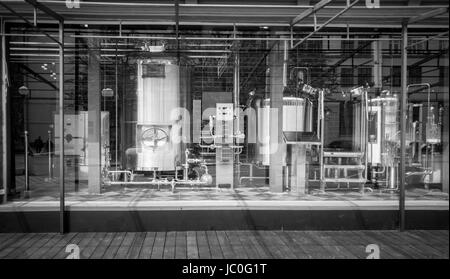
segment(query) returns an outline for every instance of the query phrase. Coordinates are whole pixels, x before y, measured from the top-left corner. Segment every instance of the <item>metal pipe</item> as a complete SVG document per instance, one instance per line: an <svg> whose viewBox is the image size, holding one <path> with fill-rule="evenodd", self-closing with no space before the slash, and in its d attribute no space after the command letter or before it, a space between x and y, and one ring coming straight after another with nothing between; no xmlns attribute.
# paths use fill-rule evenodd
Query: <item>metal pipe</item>
<svg viewBox="0 0 450 279"><path fill-rule="evenodd" d="M180 6L179 0L175 0L175 25L176 43L177 61L177 65L181 64L180 63L180 50L179 31L179 4Z"/></svg>
<svg viewBox="0 0 450 279"><path fill-rule="evenodd" d="M117 172L118 168L118 133L118 84L118 64L117 41L116 43L116 50L115 55L116 53L115 60L115 169Z"/></svg>
<svg viewBox="0 0 450 279"><path fill-rule="evenodd" d="M25 144L24 152L25 152L24 156L24 160L25 178L25 187L24 196L25 198L29 198L30 197L29 194L30 189L29 186L29 172L28 153L28 132L26 129L24 132L24 146Z"/></svg>
<svg viewBox="0 0 450 279"><path fill-rule="evenodd" d="M60 212L59 216L60 228L60 233L63 234L65 227L65 187L64 160L64 98L64 22L60 20L59 25L59 76L59 122L60 126L59 131L59 138L60 154L59 171L60 179L59 183L60 193Z"/></svg>
<svg viewBox="0 0 450 279"><path fill-rule="evenodd" d="M399 197L399 230L404 232L405 228L405 185L406 181L405 176L405 169L406 141L406 117L400 117L402 122L400 123L401 129L400 140L401 138L400 147L400 183L399 188L400 192ZM402 38L401 71L401 75L402 91L401 100L400 115L404 116L407 106L407 89L408 91L407 82L407 55L408 35L407 30L408 26L406 21L402 25Z"/></svg>
<svg viewBox="0 0 450 279"><path fill-rule="evenodd" d="M239 166L247 166L249 167L249 171L250 181L252 181L253 173L253 164L249 163L239 163Z"/></svg>
<svg viewBox="0 0 450 279"><path fill-rule="evenodd" d="M234 95L233 99L234 103L234 114L236 117L236 125L234 129L234 133L232 134L236 135L239 130L239 114L238 116L239 111L240 93L240 62L239 47L235 47L234 76Z"/></svg>
<svg viewBox="0 0 450 279"><path fill-rule="evenodd" d="M320 149L321 147L320 154L320 161L319 163L321 167L320 168L320 191L324 192L325 191L325 187L324 166L324 124L325 120L324 105L324 92L320 90L319 97L319 101L320 109L319 107L320 113L320 138L321 142Z"/></svg>
<svg viewBox="0 0 450 279"><path fill-rule="evenodd" d="M0 1L0 5L4 7L4 8L8 10L14 15L18 17L27 24L33 29L38 32L43 34L45 36L57 43L59 44L60 42L50 35L43 31L39 28L35 26L34 25L34 24L24 17L15 11L5 4L1 2Z"/></svg>
<svg viewBox="0 0 450 279"><path fill-rule="evenodd" d="M163 180L159 181L139 181L141 182L135 181L126 181L128 182L120 181L111 181L105 182L105 185L170 185L174 184L183 185L209 185L207 184L209 183L198 180L171 180L173 181L166 180Z"/></svg>
<svg viewBox="0 0 450 279"><path fill-rule="evenodd" d="M251 181L255 179L263 179L267 180L270 178L268 177L260 177L251 176L247 177L241 177L239 181L239 184L242 184L242 180L246 179L250 179L248 180Z"/></svg>
<svg viewBox="0 0 450 279"><path fill-rule="evenodd" d="M176 37L164 36L137 36L115 35L70 35L71 38L95 38L128 39L152 39L159 40L163 39L170 40L176 40ZM179 40L216 40L231 41L235 40L244 41L258 41L262 40L277 41L281 41L285 40L284 38L274 37L275 38L267 37L238 37L234 38L230 37L223 38L211 37L180 37ZM388 38L333 38L334 41L401 41L401 38L393 38L392 37ZM17 37L45 37L41 34L26 34L12 33L8 34L4 33L0 33L0 35L4 36ZM320 38L310 38L307 40L318 40L316 41L330 40L329 35L336 36L341 34L341 32L338 32L331 34L323 32L317 35L323 36L327 36ZM448 41L448 38L437 38L434 40L444 41ZM29 44L32 42L21 42L24 44ZM417 35L418 37L423 38L423 36ZM41 44L50 44L48 43L38 43ZM365 36L368 33L364 33Z"/></svg>
<svg viewBox="0 0 450 279"><path fill-rule="evenodd" d="M449 34L449 31L445 31L447 32L440 33L435 36L430 37L416 42L409 45L408 46L407 48L412 48L412 47L423 43L428 41L436 39ZM447 39L448 41L448 38Z"/></svg>
<svg viewBox="0 0 450 279"><path fill-rule="evenodd" d="M52 162L52 156L51 145L52 133L50 129L48 132L48 176L49 181L53 179Z"/></svg>
<svg viewBox="0 0 450 279"><path fill-rule="evenodd" d="M8 88L6 83L8 79L7 78L6 50L6 36L2 34L1 43L1 89L2 91L1 102L2 142L2 170L3 178L2 182L3 186L3 202L6 203L7 199L8 191L10 186L9 181L10 176L8 155L10 152L8 147L9 143L8 137L7 104L8 100L7 96L8 92L7 93ZM5 22L2 17L0 20L0 33L5 35Z"/></svg>
<svg viewBox="0 0 450 279"><path fill-rule="evenodd" d="M316 33L329 24L344 13L348 10L350 9L360 1L358 0L354 0L352 3L348 4L346 8L342 10L335 15L320 26L321 27L315 28L315 30L308 35L299 42L295 44L294 45L292 48L295 48L307 40L311 37L315 35Z"/></svg>

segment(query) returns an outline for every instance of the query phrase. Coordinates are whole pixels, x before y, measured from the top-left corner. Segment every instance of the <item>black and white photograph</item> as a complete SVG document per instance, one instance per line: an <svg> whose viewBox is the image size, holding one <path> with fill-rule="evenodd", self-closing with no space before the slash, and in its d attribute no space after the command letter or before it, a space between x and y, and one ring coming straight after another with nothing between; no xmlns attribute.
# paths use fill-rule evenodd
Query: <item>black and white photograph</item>
<svg viewBox="0 0 450 279"><path fill-rule="evenodd" d="M91 260L148 259L154 270L164 268L165 278L272 278L290 271L300 272L312 260L335 260L404 259L449 260L449 0L0 0L0 264L5 271L11 259L63 260L64 264Z"/></svg>

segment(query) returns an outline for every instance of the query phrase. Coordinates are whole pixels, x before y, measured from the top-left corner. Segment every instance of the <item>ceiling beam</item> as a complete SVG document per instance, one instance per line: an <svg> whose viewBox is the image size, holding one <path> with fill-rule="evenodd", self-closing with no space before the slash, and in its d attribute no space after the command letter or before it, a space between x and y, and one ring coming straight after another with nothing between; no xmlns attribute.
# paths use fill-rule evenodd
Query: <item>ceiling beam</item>
<svg viewBox="0 0 450 279"><path fill-rule="evenodd" d="M53 88L53 89L57 91L58 89L53 83L49 81L45 78L43 77L39 74L34 71L24 64L20 63L19 62L19 67L23 69L27 72L29 73L38 80L39 80Z"/></svg>
<svg viewBox="0 0 450 279"><path fill-rule="evenodd" d="M354 0L353 2L348 4L347 7L339 12L331 18L329 19L324 23L318 27L312 32L301 40L293 45L292 45L291 49L294 49L307 40L313 36L323 28L329 24L343 14L349 10L359 2L359 0Z"/></svg>
<svg viewBox="0 0 450 279"><path fill-rule="evenodd" d="M303 12L294 18L291 22L291 26L293 26L302 20L306 18L312 14L318 11L323 8L331 2L333 0L322 0L316 4L312 7Z"/></svg>
<svg viewBox="0 0 450 279"><path fill-rule="evenodd" d="M43 31L38 27L36 26L27 19L12 9L7 5L1 2L0 3L1 7L2 6L15 16L19 18L23 21L33 29L38 32L44 35L50 39L55 42L59 45L61 44L59 41L52 36L47 33Z"/></svg>
<svg viewBox="0 0 450 279"><path fill-rule="evenodd" d="M419 61L418 61L411 65L409 67L413 68L421 65L434 59L439 57L448 52L449 49L447 48L448 49L443 49L436 53L430 55L426 57Z"/></svg>
<svg viewBox="0 0 450 279"><path fill-rule="evenodd" d="M37 9L38 9L50 16L56 20L60 22L64 22L64 18L60 15L52 10L46 6L40 3L35 0L25 0L25 1Z"/></svg>
<svg viewBox="0 0 450 279"><path fill-rule="evenodd" d="M444 13L448 13L449 9L449 7L445 7L447 8L443 8L435 9L420 15L409 19L408 22L408 24L413 24L417 22L423 21L423 20L427 19L440 15Z"/></svg>
<svg viewBox="0 0 450 279"><path fill-rule="evenodd" d="M352 52L347 55L343 57L334 64L328 68L325 72L323 72L319 75L320 76L311 82L314 82L318 79L322 78L322 77L336 69L337 67L341 66L344 62L353 57L358 53L367 47L371 45L373 41L367 41L366 43L361 45L357 48L352 50Z"/></svg>

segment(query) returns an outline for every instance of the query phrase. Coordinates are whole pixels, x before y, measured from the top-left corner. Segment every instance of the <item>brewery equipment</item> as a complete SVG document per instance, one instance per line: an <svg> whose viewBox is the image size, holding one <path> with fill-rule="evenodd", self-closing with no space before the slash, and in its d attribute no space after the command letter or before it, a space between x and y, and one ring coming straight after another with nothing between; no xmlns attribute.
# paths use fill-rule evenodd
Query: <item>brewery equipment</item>
<svg viewBox="0 0 450 279"><path fill-rule="evenodd" d="M180 159L181 147L179 142L173 141L180 133L180 127L177 123L177 110L179 106L179 100L180 96L179 87L180 67L174 63L169 59L137 60L137 108L136 141L135 165L134 169L138 171L162 171L175 170L176 161Z"/></svg>

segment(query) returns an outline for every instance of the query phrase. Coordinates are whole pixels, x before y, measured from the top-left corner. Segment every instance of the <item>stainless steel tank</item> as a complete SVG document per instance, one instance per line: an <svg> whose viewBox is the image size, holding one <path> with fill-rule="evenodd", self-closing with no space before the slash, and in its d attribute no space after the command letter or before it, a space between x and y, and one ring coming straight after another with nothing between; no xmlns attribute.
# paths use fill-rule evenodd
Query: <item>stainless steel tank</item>
<svg viewBox="0 0 450 279"><path fill-rule="evenodd" d="M314 105L310 100L296 97L283 97L283 132L313 132L313 118ZM270 121L271 117L270 112L270 99L264 99L257 113L258 119L258 151L262 156L262 164L269 165L270 151L269 136L270 138Z"/></svg>
<svg viewBox="0 0 450 279"><path fill-rule="evenodd" d="M181 128L178 122L178 111L180 103L180 87L179 89L180 69L171 59L150 59L148 60L137 60L137 113L136 136L136 149L127 153L136 157L134 161L136 171L149 171L153 170L164 171L175 170L175 165L180 156L181 147L179 140L175 140L181 134Z"/></svg>
<svg viewBox="0 0 450 279"><path fill-rule="evenodd" d="M399 110L399 103L397 95L389 95L384 97L379 97L369 100L369 125L368 146L369 150L368 158L370 163L375 164L382 164L386 166L389 166L393 164L393 158L395 158L396 150L400 143Z"/></svg>

